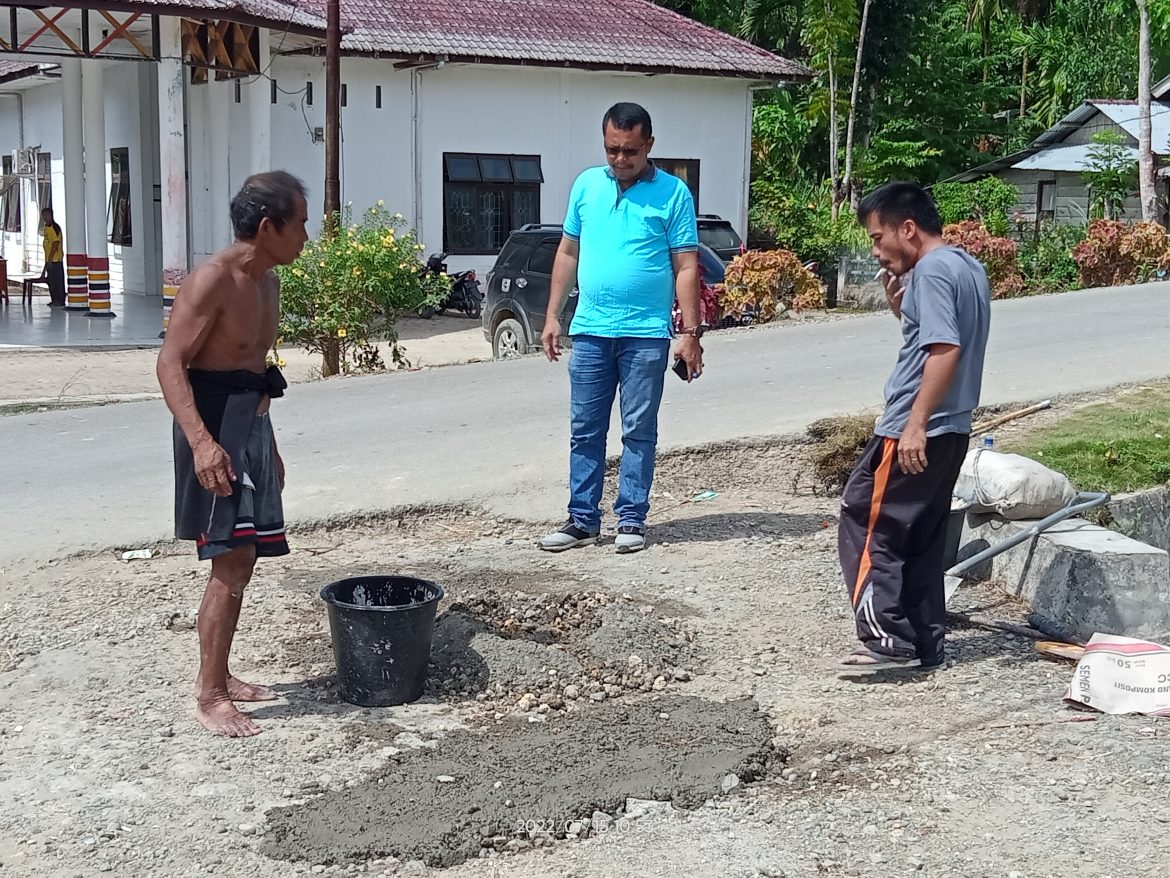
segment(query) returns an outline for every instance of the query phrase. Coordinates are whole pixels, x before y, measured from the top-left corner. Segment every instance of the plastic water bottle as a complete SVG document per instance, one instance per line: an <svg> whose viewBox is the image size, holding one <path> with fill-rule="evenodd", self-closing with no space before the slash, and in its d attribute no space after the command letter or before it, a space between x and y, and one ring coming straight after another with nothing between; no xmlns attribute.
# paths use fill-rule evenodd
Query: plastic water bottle
<svg viewBox="0 0 1170 878"><path fill-rule="evenodd" d="M983 436L982 448L986 450L994 450L994 438L990 435Z"/></svg>

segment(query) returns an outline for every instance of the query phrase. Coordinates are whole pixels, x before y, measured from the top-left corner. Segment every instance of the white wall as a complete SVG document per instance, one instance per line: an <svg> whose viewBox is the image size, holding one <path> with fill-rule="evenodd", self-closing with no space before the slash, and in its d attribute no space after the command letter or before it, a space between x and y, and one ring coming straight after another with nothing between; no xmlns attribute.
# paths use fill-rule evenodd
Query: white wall
<svg viewBox="0 0 1170 878"><path fill-rule="evenodd" d="M39 146L52 155L53 198L57 220L64 226L64 189L61 129L61 102L59 85L50 84L23 91L24 146ZM0 255L7 259L9 276L40 273L43 263L43 250L38 232L39 206L36 201L36 187L34 181L22 180L22 209L23 233L0 232ZM14 97L0 97L0 154L9 155L22 145L19 141L20 128L19 103ZM8 92L11 86L0 86L0 90Z"/></svg>
<svg viewBox="0 0 1170 878"><path fill-rule="evenodd" d="M131 180L132 245L128 247L109 245L111 285L112 292L160 294L158 277L147 277L147 264L158 264L148 253L157 245L155 224L146 220L154 216L150 194L156 147L151 138L157 139L157 101L152 105L142 79L153 74L155 65L132 62L117 62L104 64L106 163L106 197L110 189L109 150L121 147L129 149ZM62 118L62 95L60 82L23 89L25 146L36 146L51 156L54 215L66 234L67 253L72 242L66 216ZM39 273L44 260L38 226L40 206L35 202L36 186L31 180L24 181L23 233L0 233L0 254L9 260L9 274ZM14 98L0 97L0 154L11 154L19 145L18 103ZM0 91L14 90L17 83L0 86ZM100 207L105 217L108 201ZM82 63L83 71L91 61Z"/></svg>
<svg viewBox="0 0 1170 878"><path fill-rule="evenodd" d="M381 198L390 210L403 213L410 225L421 225L421 240L429 251L441 249L443 237L443 152L540 154L545 181L541 191L541 221L561 223L572 181L584 168L604 163L600 123L605 110L620 99L642 103L654 119L655 153L668 158L700 160L700 210L728 218L745 234L747 155L750 127L748 87L745 81L707 77L659 76L478 65L452 65L417 72L395 71L390 60L342 59L342 80L347 84L347 107L343 108L342 199L358 214ZM323 185L324 145L311 143L310 128L324 125L324 72L319 58L279 59L272 66L280 88L297 94L281 94L273 112L273 165L301 176L309 188L313 234L319 229ZM418 82L420 206L416 211L414 162L412 77ZM495 256L449 258L451 271L472 268L485 273ZM304 82L313 82L314 106L302 106ZM382 110L374 107L374 87L382 85Z"/></svg>
<svg viewBox="0 0 1170 878"><path fill-rule="evenodd" d="M111 288L128 293L145 294L148 290L157 296L159 279L146 277L146 253L152 237L145 229L147 219L153 219L153 208L144 203L141 183L144 179L143 144L144 132L149 132L151 125L157 130L157 105L152 107L140 94L141 89L139 63L121 62L106 65L103 73L106 94L105 119L107 166L107 200L110 187L109 151L121 148L128 149L131 180L131 246L109 244ZM105 217L109 200L100 212ZM149 171L151 166L148 160L144 170ZM82 62L84 79L86 62Z"/></svg>
<svg viewBox="0 0 1170 878"><path fill-rule="evenodd" d="M347 104L342 111L342 198L358 215L379 200L417 229L428 251L441 249L443 237L443 152L540 154L545 181L541 191L541 221L560 223L572 181L581 170L604 162L599 120L607 107L620 99L643 103L654 118L657 156L700 160L700 209L719 214L746 232L746 155L750 123L748 90L745 81L707 77L661 76L480 65L454 65L419 71L397 71L390 60L342 59L342 78L347 87ZM158 234L154 187L157 177L157 96L154 65L120 62L105 65L107 149L128 147L131 161L133 246L110 248L112 289L158 295ZM207 86L187 85L190 238L193 265L231 237L227 206L217 195L230 199L249 170L250 128L247 90L236 104L234 83L228 83L227 119L211 118ZM313 234L319 231L323 197L324 144L313 142L311 129L324 125L323 61L317 57L276 58L269 71L278 83L278 101L271 106L272 165L302 177L308 188ZM52 153L56 219L66 226L61 134L61 89L56 83L25 90L25 140ZM26 235L2 234L0 246L14 273L40 269L40 242L36 232L35 187L25 186ZM225 181L216 182L209 152L214 125L227 125L230 152ZM0 98L0 151L17 148L16 101ZM494 255L450 258L451 270L491 268ZM303 100L305 83L313 82L313 105ZM382 88L382 107L375 107L375 87ZM419 144L416 157L415 109Z"/></svg>
<svg viewBox="0 0 1170 878"><path fill-rule="evenodd" d="M394 70L392 62L342 58L342 80L346 86L347 102L341 111L342 123L341 176L343 204L350 201L357 216L381 199L391 212L399 212L413 225L413 189L410 73ZM325 90L322 60L311 58L279 58L272 64L272 75L277 79L278 99L272 114L272 167L287 170L302 179L307 186L312 235L319 231L323 214L324 180L324 142L313 143L312 128L324 126ZM309 81L313 87L313 105L305 102L304 88ZM375 107L376 87L382 88L382 108Z"/></svg>
<svg viewBox="0 0 1170 878"><path fill-rule="evenodd" d="M708 77L660 76L521 68L450 67L422 73L422 123L423 238L437 246L442 242L443 152L540 153L545 181L541 194L541 222L562 222L572 181L585 168L605 163L601 125L603 113L615 102L625 100L643 104L653 119L655 143L652 154L678 159L700 160L699 209L730 219L743 236L746 217L747 83ZM491 267L492 257L450 259L451 268L474 267L482 273Z"/></svg>

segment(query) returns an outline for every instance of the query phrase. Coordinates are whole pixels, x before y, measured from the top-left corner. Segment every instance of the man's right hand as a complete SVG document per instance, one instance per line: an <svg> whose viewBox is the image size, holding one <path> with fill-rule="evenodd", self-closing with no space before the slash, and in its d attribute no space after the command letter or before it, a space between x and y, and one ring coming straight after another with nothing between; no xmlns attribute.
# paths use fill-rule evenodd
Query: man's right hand
<svg viewBox="0 0 1170 878"><path fill-rule="evenodd" d="M888 305L896 318L901 319L901 306L905 291L905 287L901 277L887 270L882 280L884 290Z"/></svg>
<svg viewBox="0 0 1170 878"><path fill-rule="evenodd" d="M548 359L553 362L558 361L561 353L561 338L562 332L560 320L550 315L546 320L541 336L542 347Z"/></svg>
<svg viewBox="0 0 1170 878"><path fill-rule="evenodd" d="M194 466L198 480L205 489L218 496L227 497L232 494L232 483L236 478L229 455L217 442L207 437L193 448Z"/></svg>

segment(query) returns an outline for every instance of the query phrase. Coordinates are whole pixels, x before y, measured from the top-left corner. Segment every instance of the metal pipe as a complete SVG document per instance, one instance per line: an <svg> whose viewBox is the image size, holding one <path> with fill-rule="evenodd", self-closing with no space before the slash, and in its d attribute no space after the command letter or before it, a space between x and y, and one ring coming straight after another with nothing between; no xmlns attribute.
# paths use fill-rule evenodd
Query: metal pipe
<svg viewBox="0 0 1170 878"><path fill-rule="evenodd" d="M18 142L20 150L25 148L25 120L23 94L19 92L1 92L0 97L6 97L13 98L17 101L18 125Z"/></svg>
<svg viewBox="0 0 1170 878"><path fill-rule="evenodd" d="M1074 499L1073 503L1053 514L1036 522L1028 529L1020 532L1004 541L986 549L957 564L945 571L945 576L958 577L987 560L1034 537L1056 524L1079 513L1107 504L1112 499L1109 493L1089 492L1080 492Z"/></svg>
<svg viewBox="0 0 1170 878"><path fill-rule="evenodd" d="M445 65L446 55L433 63L411 67L412 132L411 161L414 186L412 196L412 221L417 239L424 235L423 224L423 188L422 159L422 134L421 130L422 112L422 75L424 71L442 69Z"/></svg>

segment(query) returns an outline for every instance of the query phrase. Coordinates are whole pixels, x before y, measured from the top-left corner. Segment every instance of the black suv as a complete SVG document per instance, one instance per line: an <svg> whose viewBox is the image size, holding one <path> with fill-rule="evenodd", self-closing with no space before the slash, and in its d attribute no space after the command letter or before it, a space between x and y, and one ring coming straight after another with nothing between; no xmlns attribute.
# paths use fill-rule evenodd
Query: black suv
<svg viewBox="0 0 1170 878"><path fill-rule="evenodd" d="M493 357L497 359L520 356L539 346L539 337L544 324L550 292L552 267L562 234L561 225L528 224L510 234L492 269L487 274L482 316L484 334L492 346ZM575 311L578 292L574 288L563 312L562 325L567 328Z"/></svg>
<svg viewBox="0 0 1170 878"><path fill-rule="evenodd" d="M740 254L742 247L742 240L729 221L716 215L706 214L700 214L697 218L698 233L700 242L713 250L723 262L727 263Z"/></svg>
<svg viewBox="0 0 1170 878"><path fill-rule="evenodd" d="M539 347L550 295L552 267L562 235L562 225L529 224L511 233L492 268L487 275L482 317L484 335L491 344L494 358L499 359L521 356ZM699 259L703 284L722 283L725 265L707 245L699 244ZM567 331L578 303L578 290L573 288L561 316L562 327Z"/></svg>

